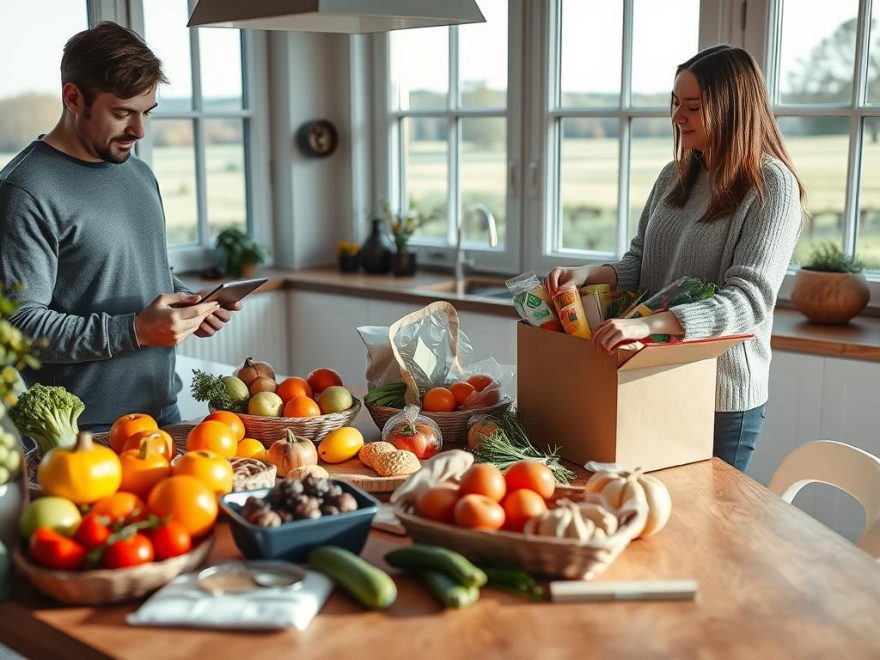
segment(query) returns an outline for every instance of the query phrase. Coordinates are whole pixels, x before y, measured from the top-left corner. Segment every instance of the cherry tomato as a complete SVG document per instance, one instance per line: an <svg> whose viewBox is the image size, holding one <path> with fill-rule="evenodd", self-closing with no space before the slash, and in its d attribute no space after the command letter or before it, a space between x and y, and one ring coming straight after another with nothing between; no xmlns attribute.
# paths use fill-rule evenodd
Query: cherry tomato
<svg viewBox="0 0 880 660"><path fill-rule="evenodd" d="M154 560L154 551L153 546L148 538L142 534L136 533L130 536L120 539L107 548L102 559L102 567L110 569L125 568L148 563Z"/></svg>
<svg viewBox="0 0 880 660"><path fill-rule="evenodd" d="M191 548L191 536L184 526L172 520L151 531L150 537L154 547L156 560L162 560L188 553Z"/></svg>
<svg viewBox="0 0 880 660"><path fill-rule="evenodd" d="M29 539L29 553L36 562L50 568L62 570L75 570L81 567L86 557L86 549L78 542L50 528L44 527L37 529Z"/></svg>
<svg viewBox="0 0 880 660"><path fill-rule="evenodd" d="M74 538L87 549L91 550L104 544L111 534L111 530L109 526L109 518L92 513L90 513L83 518L78 528Z"/></svg>

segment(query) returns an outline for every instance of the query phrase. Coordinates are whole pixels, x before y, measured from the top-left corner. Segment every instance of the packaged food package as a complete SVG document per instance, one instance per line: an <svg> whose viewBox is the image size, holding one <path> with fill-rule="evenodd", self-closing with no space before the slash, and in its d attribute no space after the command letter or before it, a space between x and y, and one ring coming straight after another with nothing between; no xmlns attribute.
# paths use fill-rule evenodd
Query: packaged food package
<svg viewBox="0 0 880 660"><path fill-rule="evenodd" d="M592 336L583 307L578 289L575 284L571 283L560 287L553 292L552 299L565 332L570 335L588 339Z"/></svg>
<svg viewBox="0 0 880 660"><path fill-rule="evenodd" d="M588 324L592 333L607 318L612 299L612 295L610 285L606 284L594 284L581 287L579 291L583 308L587 319Z"/></svg>
<svg viewBox="0 0 880 660"><path fill-rule="evenodd" d="M505 284L511 292L515 309L522 319L531 325L554 331L563 331L562 327L549 294L544 288L534 272L529 272L506 280Z"/></svg>
<svg viewBox="0 0 880 660"><path fill-rule="evenodd" d="M676 280L654 295L647 298L626 314L623 318L640 318L664 311L673 306L695 302L713 296L716 289L713 283L705 283L698 279L687 275Z"/></svg>

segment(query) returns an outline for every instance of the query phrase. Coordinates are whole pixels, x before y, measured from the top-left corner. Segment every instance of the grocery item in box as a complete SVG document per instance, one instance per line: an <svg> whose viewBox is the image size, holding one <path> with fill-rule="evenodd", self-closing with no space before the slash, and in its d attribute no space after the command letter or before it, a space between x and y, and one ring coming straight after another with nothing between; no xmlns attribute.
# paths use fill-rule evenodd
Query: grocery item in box
<svg viewBox="0 0 880 660"><path fill-rule="evenodd" d="M715 285L711 283L705 283L693 277L684 276L671 283L659 292L643 301L625 315L625 318L640 318L664 311L673 306L695 302L713 296L715 292Z"/></svg>
<svg viewBox="0 0 880 660"><path fill-rule="evenodd" d="M594 284L581 287L580 292L582 303L590 329L593 331L606 319L612 300L612 295L610 285L606 284Z"/></svg>
<svg viewBox="0 0 880 660"><path fill-rule="evenodd" d="M557 289L553 294L552 299L565 332L571 335L584 338L591 338L592 334L585 315L578 289L575 284L566 284Z"/></svg>
<svg viewBox="0 0 880 660"><path fill-rule="evenodd" d="M555 309L549 295L544 288L534 272L528 272L509 279L505 282L513 296L514 306L521 318L531 325L555 331L562 331L562 326L556 314Z"/></svg>

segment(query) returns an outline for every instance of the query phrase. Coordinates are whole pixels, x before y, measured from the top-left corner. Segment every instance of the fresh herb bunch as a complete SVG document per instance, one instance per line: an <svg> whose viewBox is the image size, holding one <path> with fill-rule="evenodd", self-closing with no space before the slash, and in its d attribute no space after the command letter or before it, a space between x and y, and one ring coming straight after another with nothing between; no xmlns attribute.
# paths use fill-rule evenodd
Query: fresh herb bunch
<svg viewBox="0 0 880 660"><path fill-rule="evenodd" d="M570 484L576 477L575 473L561 464L557 449L550 452L544 452L535 447L530 441L523 425L516 412L507 410L486 415L486 422L495 424L497 428L489 435L478 433L477 444L472 450L477 462L489 463L504 471L514 463L523 460L532 460L543 463L553 472L556 482L565 485Z"/></svg>
<svg viewBox="0 0 880 660"><path fill-rule="evenodd" d="M20 382L19 372L25 368L36 369L40 368L40 363L36 356L36 349L46 342L35 342L22 334L20 330L14 327L8 319L19 309L19 302L14 299L14 294L22 290L24 285L5 286L0 282L0 402L9 409L17 403L16 392L19 388ZM13 297L7 297L7 292L13 293Z"/></svg>
<svg viewBox="0 0 880 660"><path fill-rule="evenodd" d="M247 413L247 401L236 402L231 398L222 378L193 368L193 378L190 392L195 400L207 402L212 409L225 410L242 413Z"/></svg>
<svg viewBox="0 0 880 660"><path fill-rule="evenodd" d="M863 271L863 263L855 257L845 255L839 246L832 242L826 242L816 246L803 266L804 269L817 271L843 273L857 273Z"/></svg>

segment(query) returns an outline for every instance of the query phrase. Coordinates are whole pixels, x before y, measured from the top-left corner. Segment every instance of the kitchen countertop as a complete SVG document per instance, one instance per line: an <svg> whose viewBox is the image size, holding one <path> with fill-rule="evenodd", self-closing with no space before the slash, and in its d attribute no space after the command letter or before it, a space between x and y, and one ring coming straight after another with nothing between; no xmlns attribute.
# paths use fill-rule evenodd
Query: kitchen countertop
<svg viewBox="0 0 880 660"><path fill-rule="evenodd" d="M259 292L284 289L320 292L425 305L436 300L449 300L460 310L495 315L515 320L519 318L509 300L457 294L429 288L453 281L450 273L420 272L413 277L398 278L390 275L345 274L330 266L297 270L265 269L259 275L270 279ZM827 356L880 362L880 318L861 316L845 326L823 326L809 322L796 310L778 307L775 314L772 344L773 349ZM195 275L182 275L181 280L195 291L213 288L220 281L202 279ZM503 284L501 278L487 276L486 280L494 280Z"/></svg>

